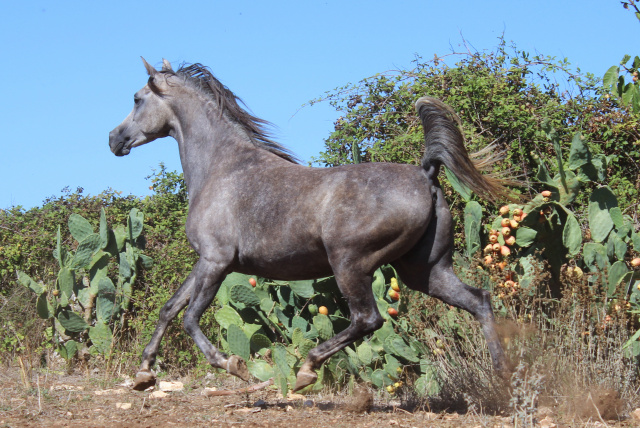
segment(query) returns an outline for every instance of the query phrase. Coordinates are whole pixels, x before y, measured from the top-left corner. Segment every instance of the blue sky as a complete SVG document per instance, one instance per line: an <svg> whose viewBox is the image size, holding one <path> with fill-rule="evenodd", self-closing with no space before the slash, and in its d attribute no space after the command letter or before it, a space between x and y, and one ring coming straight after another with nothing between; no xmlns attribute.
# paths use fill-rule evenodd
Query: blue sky
<svg viewBox="0 0 640 428"><path fill-rule="evenodd" d="M0 209L20 204L27 208L40 205L47 196L58 195L63 187L81 187L94 196L109 187L127 194L146 195L150 184L145 178L163 161L170 170L181 170L176 141L166 138L133 150L128 157L116 158L108 149L108 133L131 111L133 94L147 82L140 55L156 66L165 57L174 64L199 62L208 66L221 81L244 100L254 114L276 124L275 137L306 161L320 152L338 114L326 103L300 109L303 104L337 87L390 69L409 68L416 53L426 58L456 50L464 38L475 50L493 50L502 32L521 49L569 59L576 66L600 76L626 54L640 54L637 42L640 23L615 0L461 1L258 1L224 1L199 2L141 1L126 2L30 1L0 3L0 50L4 64L0 73L0 126Z"/></svg>

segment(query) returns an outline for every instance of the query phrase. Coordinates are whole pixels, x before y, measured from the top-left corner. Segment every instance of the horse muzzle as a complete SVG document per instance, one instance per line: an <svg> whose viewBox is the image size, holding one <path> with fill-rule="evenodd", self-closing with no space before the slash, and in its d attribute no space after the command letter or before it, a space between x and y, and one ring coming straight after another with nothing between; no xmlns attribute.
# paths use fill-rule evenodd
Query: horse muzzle
<svg viewBox="0 0 640 428"><path fill-rule="evenodd" d="M110 150L117 156L124 156L130 154L131 143L132 143L131 139L127 137L123 137L121 131L120 133L117 128L110 132L109 137L109 142Z"/></svg>

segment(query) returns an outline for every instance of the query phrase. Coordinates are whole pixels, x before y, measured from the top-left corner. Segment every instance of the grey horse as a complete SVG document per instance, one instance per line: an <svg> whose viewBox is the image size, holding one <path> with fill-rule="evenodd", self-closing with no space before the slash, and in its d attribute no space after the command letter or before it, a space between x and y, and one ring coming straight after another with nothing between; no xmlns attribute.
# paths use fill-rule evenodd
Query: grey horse
<svg viewBox="0 0 640 428"><path fill-rule="evenodd" d="M383 320L377 308L371 286L374 271L383 264L392 264L405 285L472 313L481 324L496 371L506 373L506 359L497 334L489 292L465 285L452 271L452 217L437 178L442 163L460 180L479 195L493 201L510 195L501 178L479 172L495 160L472 160L466 149L452 109L435 99L423 96L415 104L425 132L425 151L421 166L386 163L368 163L330 168L315 168L299 165L291 153L272 140L265 130L266 121L256 118L239 105L239 99L200 64L186 65L174 71L166 59L160 71L143 61L149 76L147 84L135 94L133 111L109 135L110 150L117 156L128 155L131 149L169 135L177 141L189 198L189 212L186 224L187 238L200 257L192 272L161 310L156 328L144 352L133 388L141 390L156 383L152 369L166 326L185 306L184 327L211 364L245 380L250 377L245 362L236 355L228 356L216 349L200 329L199 320L213 300L225 276L232 271L280 280L314 279L334 275L350 311L350 326L310 351L297 374L295 391L312 384L317 380L316 370L333 354L382 326Z"/></svg>

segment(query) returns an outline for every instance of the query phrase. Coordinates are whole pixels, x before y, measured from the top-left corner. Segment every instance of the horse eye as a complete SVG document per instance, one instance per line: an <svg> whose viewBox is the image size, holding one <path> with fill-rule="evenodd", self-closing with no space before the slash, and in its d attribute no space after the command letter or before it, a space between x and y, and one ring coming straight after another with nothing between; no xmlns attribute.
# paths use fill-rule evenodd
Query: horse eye
<svg viewBox="0 0 640 428"><path fill-rule="evenodd" d="M141 99L142 98L136 97L134 97L134 104L137 105L140 103Z"/></svg>

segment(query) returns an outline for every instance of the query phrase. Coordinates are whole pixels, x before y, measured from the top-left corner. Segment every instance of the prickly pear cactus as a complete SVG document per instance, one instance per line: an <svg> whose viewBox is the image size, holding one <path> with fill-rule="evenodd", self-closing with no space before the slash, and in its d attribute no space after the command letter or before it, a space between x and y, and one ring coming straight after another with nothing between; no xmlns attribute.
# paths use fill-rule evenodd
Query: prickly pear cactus
<svg viewBox="0 0 640 428"><path fill-rule="evenodd" d="M310 281L276 281L233 273L223 281L217 297L222 307L213 315L224 332L220 342L224 351L247 358L249 371L257 378L263 380L273 377L276 384L284 395L295 382L295 375L311 350L320 343L331 338L349 325L348 310L340 295L334 277ZM405 309L402 297L401 283L391 267L385 267L374 272L372 287L380 313L385 319L384 326L371 337L360 341L333 356L318 372L318 381L308 389L317 391L326 383L333 385L352 382L357 377L392 393L402 386L401 377L412 371L417 371L418 376L427 376L418 367L420 362L430 354L429 348L411 339L406 322L397 322L398 317ZM422 382L435 388L430 377Z"/></svg>
<svg viewBox="0 0 640 428"><path fill-rule="evenodd" d="M113 328L121 322L120 317L128 310L132 289L139 267L151 267L152 259L142 254L143 242L141 235L143 228L143 214L136 209L132 209L127 220L127 228L119 227L114 230L108 228L105 213L102 208L97 233L89 221L77 214L72 214L68 220L69 231L78 244L75 251L69 251L61 244L60 227L57 234L54 256L58 261L60 269L54 284L46 285L36 282L23 272L18 271L18 281L37 295L37 313L41 318L52 320L52 337L62 357L71 359L82 346L87 346L92 353L109 354L113 347ZM118 264L118 275L115 283L108 277L109 267L114 262Z"/></svg>

